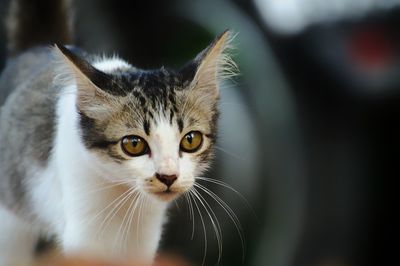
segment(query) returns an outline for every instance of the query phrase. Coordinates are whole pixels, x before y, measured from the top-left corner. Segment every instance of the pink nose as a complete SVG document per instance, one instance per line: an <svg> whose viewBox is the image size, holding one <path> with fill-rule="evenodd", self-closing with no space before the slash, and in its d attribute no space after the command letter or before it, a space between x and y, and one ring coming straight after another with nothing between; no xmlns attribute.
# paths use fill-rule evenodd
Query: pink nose
<svg viewBox="0 0 400 266"><path fill-rule="evenodd" d="M157 173L156 174L156 178L161 182L165 184L168 188L174 183L177 178L177 176L175 175L165 175Z"/></svg>

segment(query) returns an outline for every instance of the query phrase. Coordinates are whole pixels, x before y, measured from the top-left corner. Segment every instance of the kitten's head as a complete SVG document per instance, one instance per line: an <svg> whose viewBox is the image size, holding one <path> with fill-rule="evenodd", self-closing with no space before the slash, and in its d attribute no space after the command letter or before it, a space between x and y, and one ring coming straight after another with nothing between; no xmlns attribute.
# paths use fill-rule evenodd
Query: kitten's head
<svg viewBox="0 0 400 266"><path fill-rule="evenodd" d="M82 143L90 155L93 166L108 180L114 182L126 181L130 186L164 201L169 201L190 189L193 185L196 177L208 168L213 154L213 146L215 139L218 113L219 83L227 69L232 63L227 56L227 49L231 35L227 30L195 58L179 71L173 71L162 68L158 70L138 70L120 61L116 63L111 60L91 64L62 46L57 48L69 69L77 86L76 101Z"/></svg>

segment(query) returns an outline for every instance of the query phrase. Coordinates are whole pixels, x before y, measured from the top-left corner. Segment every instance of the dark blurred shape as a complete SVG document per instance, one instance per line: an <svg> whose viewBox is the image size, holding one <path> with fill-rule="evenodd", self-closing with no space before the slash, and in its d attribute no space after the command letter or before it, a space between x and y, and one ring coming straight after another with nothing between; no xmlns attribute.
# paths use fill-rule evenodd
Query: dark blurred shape
<svg viewBox="0 0 400 266"><path fill-rule="evenodd" d="M4 66L5 62L6 52L6 37L5 22L3 19L2 23L4 24L0 25L0 69L2 70ZM4 18L5 16L6 18L6 13L8 5L8 1L0 1L0 17Z"/></svg>
<svg viewBox="0 0 400 266"><path fill-rule="evenodd" d="M37 0L33 1L29 0L13 0L8 10L7 23L9 36L8 49L9 54L16 55L22 51L24 51L28 48L40 45L48 45L49 40L53 43L67 43L71 42L70 24L69 17L69 6L61 1L45 0Z"/></svg>
<svg viewBox="0 0 400 266"><path fill-rule="evenodd" d="M278 58L295 95L306 149L307 179L307 203L303 233L294 258L293 265L320 265L321 261L336 261L345 265L392 265L394 260L392 243L396 240L394 232L398 230L393 221L393 214L390 209L395 208L389 192L394 176L398 175L397 162L397 151L400 147L399 130L396 124L400 109L400 84L399 43L400 9L394 8L385 11L371 12L357 19L342 19L329 23L317 23L303 31L291 36L283 36L267 30L266 33Z"/></svg>

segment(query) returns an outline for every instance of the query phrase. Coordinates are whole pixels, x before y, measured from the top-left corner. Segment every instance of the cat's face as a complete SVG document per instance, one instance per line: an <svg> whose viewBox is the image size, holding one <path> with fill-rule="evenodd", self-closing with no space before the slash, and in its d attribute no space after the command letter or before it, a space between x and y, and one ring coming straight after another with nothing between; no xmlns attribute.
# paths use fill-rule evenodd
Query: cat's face
<svg viewBox="0 0 400 266"><path fill-rule="evenodd" d="M90 117L84 112L80 114L82 134L82 139L85 145L102 165L103 171L113 170L109 174L110 181L130 180L132 186L137 187L141 191L154 195L163 200L170 200L188 190L193 184L195 177L201 174L210 164L216 127L217 109L217 94L204 94L191 87L191 82L185 81L176 73L171 73L164 70L138 73L133 70L123 70L123 75L117 74L113 75L114 85L119 85L129 91L126 95L108 95L101 105L102 111L96 110L97 115ZM130 89L126 84L134 84Z"/></svg>
<svg viewBox="0 0 400 266"><path fill-rule="evenodd" d="M146 193L164 201L170 201L190 189L193 185L196 177L207 169L211 161L216 130L218 95L218 79L225 62L224 51L230 33L225 32L184 68L177 72L164 69L149 71L137 70L126 64L110 69L104 68L99 64L93 66L61 46L61 51L73 71L77 87L77 107L79 114L79 125L84 146L89 152L93 166L99 169L105 179L111 182L123 182L141 192Z"/></svg>

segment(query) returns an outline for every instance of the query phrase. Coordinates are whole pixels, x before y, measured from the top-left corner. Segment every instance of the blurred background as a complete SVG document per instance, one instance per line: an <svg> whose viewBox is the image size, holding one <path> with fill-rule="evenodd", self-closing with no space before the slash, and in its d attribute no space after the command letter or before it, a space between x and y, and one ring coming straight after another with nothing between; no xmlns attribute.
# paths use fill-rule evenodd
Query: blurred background
<svg viewBox="0 0 400 266"><path fill-rule="evenodd" d="M74 2L76 44L93 53L117 54L140 68L179 67L198 53L219 33L228 28L238 33L233 54L241 72L240 76L225 84L222 89L220 132L215 163L212 171L205 176L227 183L247 200L248 204L235 192L221 185L200 181L218 195L234 212L241 224L237 230L231 211L224 211L225 206L203 193L219 220L223 237L223 250L220 258L213 225L203 207L199 204L205 226L195 208L194 234L186 202L181 200L170 210L170 220L160 248L161 252L183 257L194 265L319 266L393 265L398 261L396 245L398 226L395 180L399 177L399 164L400 132L398 128L400 111L400 0L204 0L136 1L86 0ZM5 34L3 26L0 32L0 68L5 64ZM0 0L0 17L4 18L9 0Z"/></svg>

